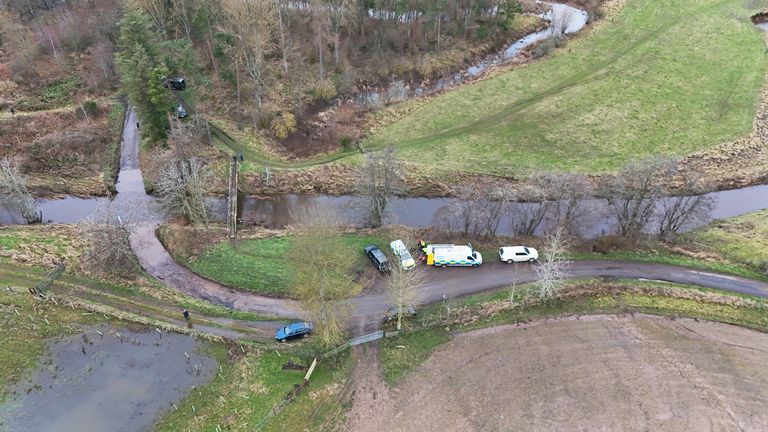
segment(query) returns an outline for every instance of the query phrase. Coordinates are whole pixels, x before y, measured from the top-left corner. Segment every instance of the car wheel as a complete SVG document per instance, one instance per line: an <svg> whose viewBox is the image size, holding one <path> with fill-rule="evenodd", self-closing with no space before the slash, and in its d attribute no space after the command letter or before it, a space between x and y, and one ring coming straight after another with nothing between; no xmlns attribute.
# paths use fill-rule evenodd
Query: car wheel
<svg viewBox="0 0 768 432"><path fill-rule="evenodd" d="M478 264L472 264L472 267L478 267Z"/></svg>
<svg viewBox="0 0 768 432"><path fill-rule="evenodd" d="M512 264L514 261L511 259L509 259L506 261L508 264Z"/></svg>
<svg viewBox="0 0 768 432"><path fill-rule="evenodd" d="M534 258L530 258L529 261L531 263L533 263L537 260Z"/></svg>
<svg viewBox="0 0 768 432"><path fill-rule="evenodd" d="M302 337L304 338L308 337L308 334L303 334Z"/></svg>
<svg viewBox="0 0 768 432"><path fill-rule="evenodd" d="M286 342L286 339L281 339L280 342Z"/></svg>
<svg viewBox="0 0 768 432"><path fill-rule="evenodd" d="M440 266L443 268L445 268L448 267L444 264Z"/></svg>

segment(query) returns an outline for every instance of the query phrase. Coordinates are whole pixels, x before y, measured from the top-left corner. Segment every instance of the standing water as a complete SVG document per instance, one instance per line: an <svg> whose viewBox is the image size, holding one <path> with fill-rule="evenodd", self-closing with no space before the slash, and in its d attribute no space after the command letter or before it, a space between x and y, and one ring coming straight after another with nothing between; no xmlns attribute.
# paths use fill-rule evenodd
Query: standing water
<svg viewBox="0 0 768 432"><path fill-rule="evenodd" d="M151 430L156 419L191 391L192 387L205 384L214 374L217 367L216 361L197 352L201 345L192 337L178 334L101 327L90 329L81 335L70 336L49 344L46 355L39 361L40 365L29 380L18 383L12 393L0 407L0 430L12 432L34 432L45 431L68 432L101 431L140 432Z"/></svg>

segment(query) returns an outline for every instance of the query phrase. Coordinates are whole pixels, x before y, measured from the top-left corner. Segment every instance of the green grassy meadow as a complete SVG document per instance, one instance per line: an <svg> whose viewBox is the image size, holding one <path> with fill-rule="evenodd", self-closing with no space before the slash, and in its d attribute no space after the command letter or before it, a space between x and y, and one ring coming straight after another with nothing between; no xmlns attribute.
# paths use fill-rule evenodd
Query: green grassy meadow
<svg viewBox="0 0 768 432"><path fill-rule="evenodd" d="M714 251L731 261L754 268L764 275L768 274L768 210L763 210L738 217L715 221L686 235L690 241L706 250Z"/></svg>
<svg viewBox="0 0 768 432"><path fill-rule="evenodd" d="M292 289L294 269L287 257L293 245L290 236L283 236L258 239L246 239L238 241L237 249L232 249L226 240L210 246L195 259L185 264L194 272L204 277L231 287L243 289L266 295L282 297L293 297ZM364 271L368 265L368 260L363 251L364 246L373 243L382 247L383 242L376 237L356 234L343 234L343 240L350 254L356 254L356 263L352 271L356 273Z"/></svg>
<svg viewBox="0 0 768 432"><path fill-rule="evenodd" d="M673 0L667 1L629 0L617 16L590 35L574 41L543 60L443 94L368 139L365 145L370 149L395 144L402 159L443 169L508 175L537 170L599 173L613 171L629 160L660 154L686 155L749 133L768 64L763 36L748 19L758 9L760 2L735 0Z"/></svg>

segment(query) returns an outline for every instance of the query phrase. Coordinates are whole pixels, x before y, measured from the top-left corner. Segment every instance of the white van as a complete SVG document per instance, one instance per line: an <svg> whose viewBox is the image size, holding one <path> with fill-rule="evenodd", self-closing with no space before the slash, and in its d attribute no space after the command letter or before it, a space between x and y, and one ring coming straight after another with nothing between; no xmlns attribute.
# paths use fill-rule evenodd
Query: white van
<svg viewBox="0 0 768 432"><path fill-rule="evenodd" d="M393 255L398 258L399 261L402 268L406 270L409 270L415 267L415 261L405 245L402 240L398 239L390 243L390 245Z"/></svg>
<svg viewBox="0 0 768 432"><path fill-rule="evenodd" d="M427 263L436 266L446 267L451 266L467 266L476 267L483 263L481 253L474 250L468 245L438 244L440 245L429 245L427 248L427 255L428 253Z"/></svg>

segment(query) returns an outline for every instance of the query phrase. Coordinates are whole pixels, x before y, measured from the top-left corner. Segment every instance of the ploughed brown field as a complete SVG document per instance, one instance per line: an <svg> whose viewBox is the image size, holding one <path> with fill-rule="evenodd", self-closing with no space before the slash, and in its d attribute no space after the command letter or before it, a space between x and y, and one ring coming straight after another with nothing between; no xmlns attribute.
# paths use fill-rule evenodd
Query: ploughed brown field
<svg viewBox="0 0 768 432"><path fill-rule="evenodd" d="M378 397L377 409L362 417L356 428L362 431L557 431L755 431L768 429L768 334L717 323L643 316L632 317L597 316L543 321L528 325L495 327L458 335L440 349L401 384Z"/></svg>

